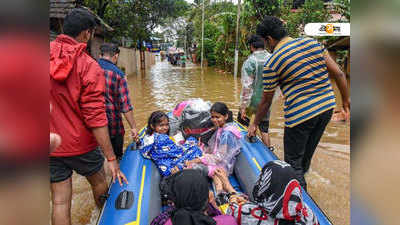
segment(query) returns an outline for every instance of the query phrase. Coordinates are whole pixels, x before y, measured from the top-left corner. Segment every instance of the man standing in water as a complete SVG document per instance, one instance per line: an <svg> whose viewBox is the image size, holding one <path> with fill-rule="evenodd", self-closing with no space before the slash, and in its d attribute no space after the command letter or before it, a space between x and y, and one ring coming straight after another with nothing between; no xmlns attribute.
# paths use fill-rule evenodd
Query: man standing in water
<svg viewBox="0 0 400 225"><path fill-rule="evenodd" d="M249 118L255 113L260 102L262 98L263 92L263 69L265 63L271 55L265 50L264 41L260 36L256 35L252 35L248 41L252 53L243 64L242 68L241 77L242 88L240 98L240 107L238 115L238 120L242 125L248 126L250 122ZM267 113L258 126L261 133L262 140L265 145L271 148L270 138L268 133L269 125L270 109Z"/></svg>
<svg viewBox="0 0 400 225"><path fill-rule="evenodd" d="M72 174L73 170L86 177L91 186L96 204L99 208L103 204L101 196L105 194L108 190L103 164L106 157L114 182L117 178L121 185L126 179L123 173L121 172L111 145L107 127L107 120L104 99L104 72L95 60L86 53L87 42L92 38L96 24L94 16L85 9L74 9L66 16L63 26L64 34L59 35L56 40L50 43L50 103L53 107L50 117L50 132L59 134L62 140L60 146L50 153L49 162L52 199L52 225L71 225ZM98 145L103 150L104 158L100 151Z"/></svg>
<svg viewBox="0 0 400 225"><path fill-rule="evenodd" d="M284 144L284 160L290 164L295 170L299 179L301 186L306 190L306 183L304 175L310 167L311 160L315 150L332 115L333 110L336 105L334 92L329 78L334 79L340 91L343 105L343 111L348 119L350 104L350 98L345 75L323 46L312 38L301 38L293 39L287 36L287 32L282 21L278 18L270 16L266 16L262 22L257 26L257 34L264 38L268 49L273 53L265 65L263 74L264 88L264 94L257 111L255 121L249 126L249 136L254 136L256 127L268 111L271 104L275 89L280 86L285 99L284 107L285 117Z"/></svg>
<svg viewBox="0 0 400 225"><path fill-rule="evenodd" d="M131 135L134 141L138 141L138 134L133 114L133 107L130 102L129 92L127 82L125 78L125 74L116 66L118 59L120 50L115 44L107 43L100 47L101 57L98 61L99 64L104 71L105 83L105 96L106 110L108 122L109 133L114 152L118 160L121 160L123 153L124 136L125 132L122 120L121 113L123 113L131 128Z"/></svg>

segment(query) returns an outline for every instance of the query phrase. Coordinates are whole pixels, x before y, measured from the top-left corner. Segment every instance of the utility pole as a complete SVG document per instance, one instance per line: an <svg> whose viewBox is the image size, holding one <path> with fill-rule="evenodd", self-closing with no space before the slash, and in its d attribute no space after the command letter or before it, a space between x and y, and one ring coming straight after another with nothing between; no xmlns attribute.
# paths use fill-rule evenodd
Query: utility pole
<svg viewBox="0 0 400 225"><path fill-rule="evenodd" d="M186 57L187 55L187 49L186 51L187 47L186 44L187 44L186 40L187 42L186 37L187 39L186 34L185 32L184 41L184 53Z"/></svg>
<svg viewBox="0 0 400 225"><path fill-rule="evenodd" d="M202 9L202 41L201 56L201 69L203 69L203 65L204 49L204 8L205 0L203 0Z"/></svg>
<svg viewBox="0 0 400 225"><path fill-rule="evenodd" d="M234 77L237 77L238 69L238 50L239 34L240 10L241 0L238 0L237 13L237 19L236 24L237 22L236 31L236 35L235 50L234 67Z"/></svg>

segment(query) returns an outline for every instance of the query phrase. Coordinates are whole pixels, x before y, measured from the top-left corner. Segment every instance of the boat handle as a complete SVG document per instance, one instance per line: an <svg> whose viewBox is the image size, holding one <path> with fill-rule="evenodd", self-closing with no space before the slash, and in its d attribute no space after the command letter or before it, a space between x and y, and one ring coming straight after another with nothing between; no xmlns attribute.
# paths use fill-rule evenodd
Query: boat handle
<svg viewBox="0 0 400 225"><path fill-rule="evenodd" d="M251 143L255 143L257 140L255 136L250 136L246 135L245 137L246 141Z"/></svg>

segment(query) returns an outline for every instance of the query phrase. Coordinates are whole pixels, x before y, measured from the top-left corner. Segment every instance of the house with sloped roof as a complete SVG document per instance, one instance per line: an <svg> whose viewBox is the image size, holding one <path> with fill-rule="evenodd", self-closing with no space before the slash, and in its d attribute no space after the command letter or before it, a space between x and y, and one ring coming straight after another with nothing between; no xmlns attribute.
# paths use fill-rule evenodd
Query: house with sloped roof
<svg viewBox="0 0 400 225"><path fill-rule="evenodd" d="M83 0L49 0L49 7L50 41L54 40L58 35L63 33L63 22L65 18L70 11L75 8L83 8L91 12L95 17L96 21L98 25L95 30L95 36L89 44L88 48L88 52L92 55L93 58L98 59L100 52L99 48L101 44L105 42L105 37L108 32L112 32L114 29L107 24L97 15L91 10L83 5Z"/></svg>

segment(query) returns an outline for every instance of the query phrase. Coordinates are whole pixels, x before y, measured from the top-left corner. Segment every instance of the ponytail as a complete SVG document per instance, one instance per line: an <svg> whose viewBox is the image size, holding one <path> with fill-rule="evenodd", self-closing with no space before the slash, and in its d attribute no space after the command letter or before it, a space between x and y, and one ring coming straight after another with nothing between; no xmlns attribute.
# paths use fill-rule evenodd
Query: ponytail
<svg viewBox="0 0 400 225"><path fill-rule="evenodd" d="M229 110L228 113L228 118L226 122L229 123L229 122L233 122L233 115L232 111Z"/></svg>

